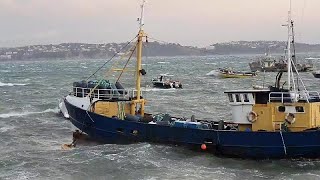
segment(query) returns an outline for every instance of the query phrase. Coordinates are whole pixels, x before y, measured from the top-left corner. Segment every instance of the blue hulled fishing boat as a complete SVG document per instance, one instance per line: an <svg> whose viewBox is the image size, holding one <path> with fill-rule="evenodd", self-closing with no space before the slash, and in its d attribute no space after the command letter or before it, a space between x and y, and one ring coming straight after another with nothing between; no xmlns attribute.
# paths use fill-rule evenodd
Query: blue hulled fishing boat
<svg viewBox="0 0 320 180"><path fill-rule="evenodd" d="M190 146L220 155L245 158L277 158L320 157L320 97L318 92L311 92L306 89L295 66L294 56L291 52L293 41L293 23L290 10L287 25L288 29L287 62L287 80L284 84L280 84L283 73L279 72L277 76L275 85L263 90L237 90L225 92L232 109L232 118L217 122L198 120L193 116L189 119L174 117L167 114L150 114L145 112L145 105L146 101L143 97L140 87L141 77L147 72L141 67L142 43L147 36L143 29L143 20L144 0L141 7L140 27L135 45L132 52L136 51L137 59L135 73L135 90L128 90L122 87L118 80L113 83L107 80L89 81L74 83L73 92L64 98L63 102L71 123L91 138L107 143L117 143L152 142L174 144Z"/></svg>

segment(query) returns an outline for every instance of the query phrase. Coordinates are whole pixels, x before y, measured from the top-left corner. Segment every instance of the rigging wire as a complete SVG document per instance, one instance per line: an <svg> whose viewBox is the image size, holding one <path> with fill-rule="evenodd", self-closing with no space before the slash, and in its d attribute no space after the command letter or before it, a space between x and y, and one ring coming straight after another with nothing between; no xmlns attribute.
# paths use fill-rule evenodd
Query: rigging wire
<svg viewBox="0 0 320 180"><path fill-rule="evenodd" d="M104 79L102 79L94 86L96 87L92 88L87 96L91 96L91 95L94 91L100 84ZM104 65L99 68L100 69L95 72L95 73L99 71L103 66L112 60L112 58L108 61L104 64ZM106 74L105 77L107 77L108 73L112 71L112 67ZM132 51L130 50L135 49L136 45L133 47L131 47L129 51ZM127 46L132 42L135 38L131 40L125 47ZM126 52L121 58L120 60L125 56L128 54ZM87 80L91 77L93 76L91 75ZM116 53L115 55L112 57L115 57ZM124 47L122 48L121 49L125 48ZM130 58L132 55L131 53L131 55ZM119 51L121 51L120 49Z"/></svg>
<svg viewBox="0 0 320 180"><path fill-rule="evenodd" d="M89 96L91 96L92 92L94 92L94 91L100 84L104 79L100 79L100 81L96 84L94 88L91 89L88 95ZM126 66L129 61L133 53L136 48L136 44L135 46L131 47L129 51L133 51L132 52L128 60L127 61ZM105 77L109 76L108 75L112 70L112 68L106 73ZM120 60L126 55L127 55L127 53L123 56L122 56ZM124 69L123 69L120 75L121 76ZM118 81L120 77L119 77L116 82Z"/></svg>
<svg viewBox="0 0 320 180"><path fill-rule="evenodd" d="M100 67L91 75L85 80L89 80L92 76L96 76L94 75L99 71L108 63L117 55L121 52L121 50L122 50L127 47L130 43L132 43L133 40L137 38L138 35L137 35L127 43L124 47L120 48L120 50L117 51L113 56Z"/></svg>
<svg viewBox="0 0 320 180"><path fill-rule="evenodd" d="M129 57L122 70L116 81L117 82L118 82L122 75L130 60L136 49L138 42L136 42L136 44L133 49Z"/></svg>
<svg viewBox="0 0 320 180"><path fill-rule="evenodd" d="M111 73L113 71L113 67L116 67L122 59L125 59L123 58L131 54L130 53L130 52L135 50L136 46L136 44L135 44L133 45L129 48L128 52L127 52L123 55L121 56L120 60L116 61L111 67L105 74L105 77L108 77Z"/></svg>

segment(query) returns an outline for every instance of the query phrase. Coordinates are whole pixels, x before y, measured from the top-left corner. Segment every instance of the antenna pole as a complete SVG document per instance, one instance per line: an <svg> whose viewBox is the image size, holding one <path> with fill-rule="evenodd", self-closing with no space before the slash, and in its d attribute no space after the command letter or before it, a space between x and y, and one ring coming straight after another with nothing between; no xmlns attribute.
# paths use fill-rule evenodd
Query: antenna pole
<svg viewBox="0 0 320 180"><path fill-rule="evenodd" d="M287 24L288 32L287 49L287 70L288 78L287 82L288 86L288 90L290 90L291 86L291 68L292 70L291 65L292 61L291 48L291 40L292 36L291 31L291 25L292 27L291 23L292 19L291 21L291 0L290 1L290 7L288 13L288 20Z"/></svg>
<svg viewBox="0 0 320 180"><path fill-rule="evenodd" d="M141 14L139 20L139 29L142 30L142 26L144 25L144 8L146 1L147 0L142 0L142 3L140 7L141 7Z"/></svg>

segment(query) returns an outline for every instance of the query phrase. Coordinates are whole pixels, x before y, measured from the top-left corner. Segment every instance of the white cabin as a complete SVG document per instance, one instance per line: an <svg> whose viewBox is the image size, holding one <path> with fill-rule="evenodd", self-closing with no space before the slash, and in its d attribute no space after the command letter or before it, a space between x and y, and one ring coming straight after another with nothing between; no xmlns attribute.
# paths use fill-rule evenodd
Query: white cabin
<svg viewBox="0 0 320 180"><path fill-rule="evenodd" d="M225 92L227 95L232 111L232 122L238 124L251 124L253 123L248 121L248 115L252 110L254 104L268 101L269 100L263 97L269 97L265 95L271 91L269 90L235 90L233 91L229 91Z"/></svg>

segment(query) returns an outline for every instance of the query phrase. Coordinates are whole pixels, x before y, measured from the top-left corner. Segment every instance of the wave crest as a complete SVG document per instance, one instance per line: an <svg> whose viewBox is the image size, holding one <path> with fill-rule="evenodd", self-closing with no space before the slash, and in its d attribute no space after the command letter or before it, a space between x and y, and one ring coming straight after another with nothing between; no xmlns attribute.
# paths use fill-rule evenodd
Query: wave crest
<svg viewBox="0 0 320 180"><path fill-rule="evenodd" d="M0 118L18 117L31 115L34 114L39 114L52 112L55 113L59 113L59 109L57 108L53 109L47 109L43 111L37 112L11 112L3 114L0 114Z"/></svg>
<svg viewBox="0 0 320 180"><path fill-rule="evenodd" d="M24 86L27 84L15 83L4 83L0 82L0 87L3 86Z"/></svg>
<svg viewBox="0 0 320 180"><path fill-rule="evenodd" d="M205 75L210 76L218 76L219 75L219 71L217 70L213 70L209 72Z"/></svg>

